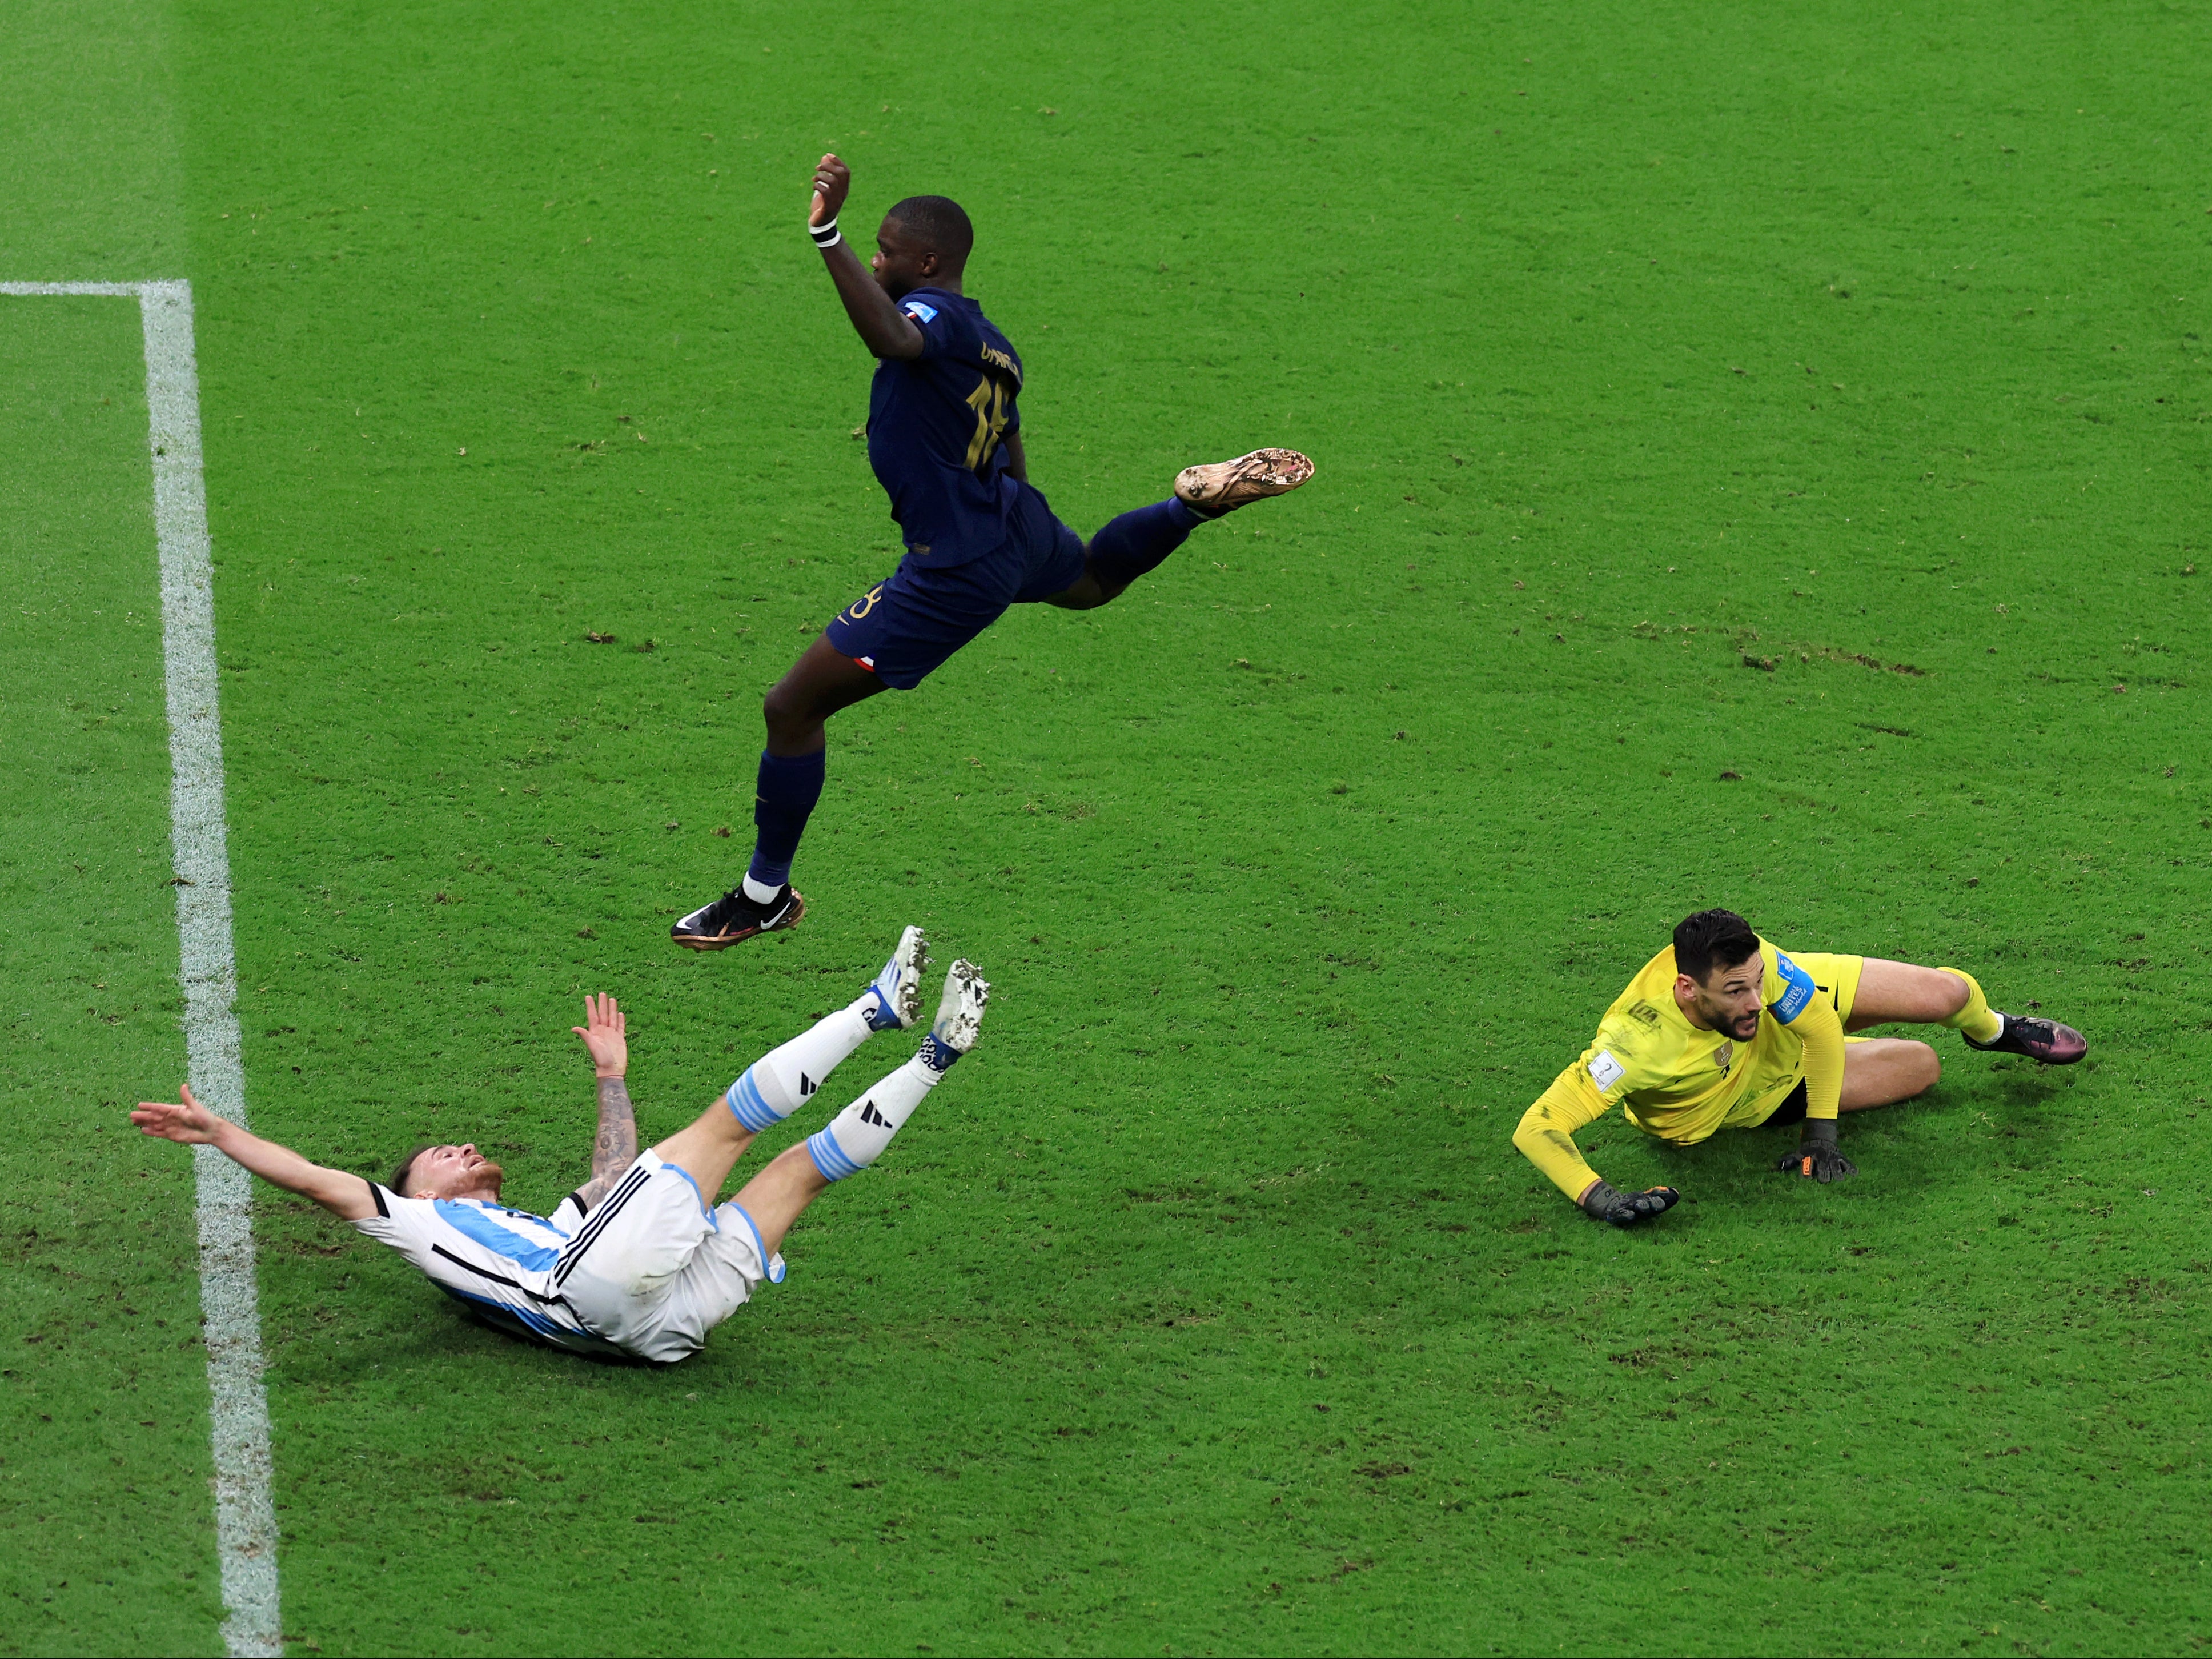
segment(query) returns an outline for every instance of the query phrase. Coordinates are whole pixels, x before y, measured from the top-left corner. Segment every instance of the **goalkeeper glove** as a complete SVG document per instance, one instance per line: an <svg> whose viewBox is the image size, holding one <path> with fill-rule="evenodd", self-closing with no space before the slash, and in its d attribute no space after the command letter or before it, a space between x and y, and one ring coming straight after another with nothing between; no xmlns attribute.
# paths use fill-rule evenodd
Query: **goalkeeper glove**
<svg viewBox="0 0 2212 1659"><path fill-rule="evenodd" d="M1592 1217L1625 1228L1662 1213L1679 1200L1680 1194L1670 1187L1658 1187L1637 1194L1622 1193L1600 1178L1579 1199L1580 1206Z"/></svg>
<svg viewBox="0 0 2212 1659"><path fill-rule="evenodd" d="M1807 1119L1802 1125L1799 1148L1778 1161L1777 1170L1798 1174L1827 1183L1856 1173L1856 1166L1841 1153L1838 1145L1838 1127L1835 1120Z"/></svg>

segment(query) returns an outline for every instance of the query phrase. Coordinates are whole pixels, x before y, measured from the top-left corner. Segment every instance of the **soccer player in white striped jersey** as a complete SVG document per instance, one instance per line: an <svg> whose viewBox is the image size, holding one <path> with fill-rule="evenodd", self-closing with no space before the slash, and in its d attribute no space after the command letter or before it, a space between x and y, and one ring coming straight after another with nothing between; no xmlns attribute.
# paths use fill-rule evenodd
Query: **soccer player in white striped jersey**
<svg viewBox="0 0 2212 1659"><path fill-rule="evenodd" d="M598 1078L599 1124L590 1180L544 1218L501 1205L502 1170L471 1145L426 1146L408 1158L387 1184L318 1165L209 1111L185 1088L181 1103L142 1103L130 1117L146 1133L186 1144L210 1144L251 1172L316 1202L398 1251L436 1285L492 1327L566 1349L672 1362L688 1357L765 1281L783 1280L780 1246L788 1228L821 1191L872 1164L927 1094L977 1039L990 988L970 962L956 961L948 974L935 1024L917 1053L816 1133L780 1154L725 1203L720 1190L757 1133L798 1110L842 1060L875 1032L909 1028L918 1020L927 947L921 929L908 927L885 969L858 999L756 1062L691 1127L641 1154L628 1090L625 1018L611 995L586 997L583 1038Z"/></svg>

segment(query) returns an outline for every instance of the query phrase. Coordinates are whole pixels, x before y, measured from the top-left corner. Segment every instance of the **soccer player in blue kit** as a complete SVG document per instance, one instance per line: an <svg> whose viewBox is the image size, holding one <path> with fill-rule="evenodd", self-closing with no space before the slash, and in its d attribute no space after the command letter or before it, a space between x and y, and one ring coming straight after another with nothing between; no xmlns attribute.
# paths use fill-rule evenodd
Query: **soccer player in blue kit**
<svg viewBox="0 0 2212 1659"><path fill-rule="evenodd" d="M824 784L827 719L887 688L910 690L1016 603L1042 602L1078 611L1105 605L1168 557L1200 524L1305 483L1314 465L1297 452L1274 447L1181 472L1168 499L1115 517L1085 544L1029 481L1018 404L1024 374L1018 353L961 287L974 235L967 214L948 198L925 196L902 199L884 217L867 268L842 239L836 222L851 184L848 167L832 154L817 167L808 228L857 334L877 359L866 429L871 465L887 493L906 550L896 571L838 614L765 696L767 739L757 774L755 852L741 884L672 926L677 945L708 951L796 924L805 905L788 878L798 844Z"/></svg>

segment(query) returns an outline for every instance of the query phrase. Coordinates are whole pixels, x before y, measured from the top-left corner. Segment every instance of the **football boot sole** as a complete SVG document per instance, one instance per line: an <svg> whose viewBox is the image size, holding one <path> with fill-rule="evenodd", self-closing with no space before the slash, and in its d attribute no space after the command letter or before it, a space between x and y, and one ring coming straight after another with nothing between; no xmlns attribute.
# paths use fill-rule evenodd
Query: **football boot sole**
<svg viewBox="0 0 2212 1659"><path fill-rule="evenodd" d="M1280 448L1263 448L1225 462L1187 467L1176 478L1173 492L1188 506L1212 516L1224 514L1259 500L1287 493L1309 481L1316 470L1312 460L1297 451Z"/></svg>

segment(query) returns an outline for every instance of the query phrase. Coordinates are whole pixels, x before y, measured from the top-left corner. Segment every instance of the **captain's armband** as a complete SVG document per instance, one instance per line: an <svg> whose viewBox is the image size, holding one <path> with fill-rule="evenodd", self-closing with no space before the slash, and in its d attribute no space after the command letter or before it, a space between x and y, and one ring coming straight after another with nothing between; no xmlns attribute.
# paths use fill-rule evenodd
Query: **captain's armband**
<svg viewBox="0 0 2212 1659"><path fill-rule="evenodd" d="M1808 1007L1818 993L1818 988L1810 974L1796 963L1784 953L1778 950L1776 953L1776 972L1784 983L1783 994L1769 1007L1775 1018L1783 1024L1791 1024Z"/></svg>

